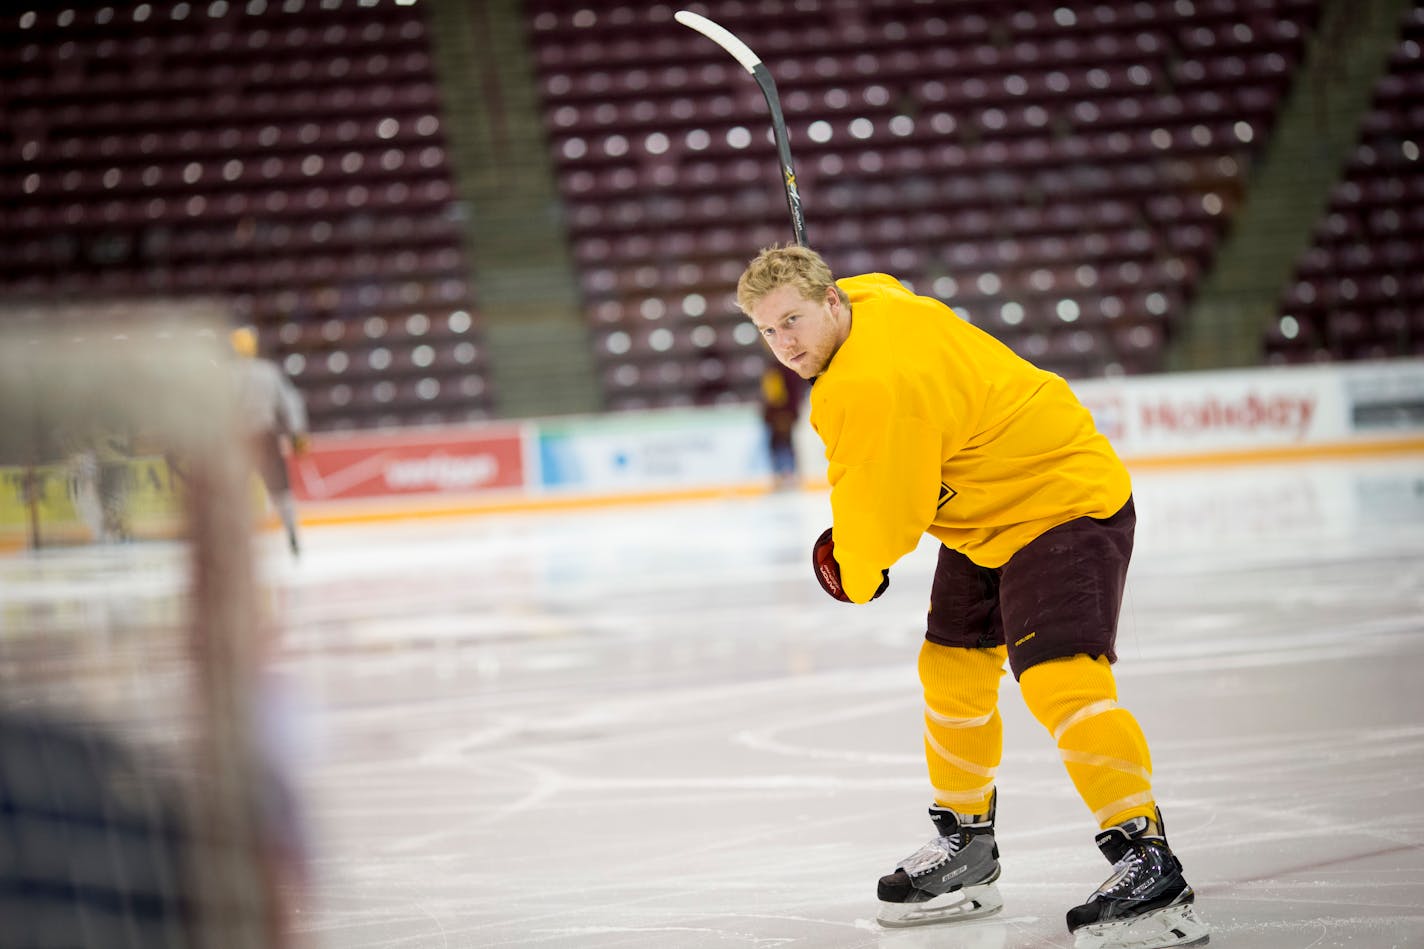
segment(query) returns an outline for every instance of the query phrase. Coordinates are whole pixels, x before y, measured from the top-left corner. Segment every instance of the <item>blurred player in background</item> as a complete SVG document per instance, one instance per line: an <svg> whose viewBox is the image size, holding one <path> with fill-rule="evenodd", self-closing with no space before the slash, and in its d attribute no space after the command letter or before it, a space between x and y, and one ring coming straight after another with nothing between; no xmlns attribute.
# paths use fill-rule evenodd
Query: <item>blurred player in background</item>
<svg viewBox="0 0 1424 949"><path fill-rule="evenodd" d="M763 372L760 389L763 421L766 429L775 487L780 490L796 486L798 472L793 439L795 427L800 415L806 387L804 381L792 370L774 361Z"/></svg>
<svg viewBox="0 0 1424 949"><path fill-rule="evenodd" d="M129 475L128 462L133 456L131 433L115 429L107 430L96 427L75 437L65 437L71 444L71 452L68 458L69 478L69 495L76 511L96 540L105 544L132 540L127 503L129 491Z"/></svg>
<svg viewBox="0 0 1424 949"><path fill-rule="evenodd" d="M1116 627L1136 523L1128 472L1062 378L1035 367L931 297L918 296L884 273L835 279L822 257L803 246L765 249L738 281L738 300L777 359L813 384L810 422L827 447L833 526L813 545L815 575L829 594L846 602L867 603L888 588L890 566L915 548L926 531L941 541L919 671L926 703L924 743L935 800L929 812L938 835L879 881L880 922L894 927L979 917L1000 909L998 849L994 839L996 775L1003 747L998 693L1006 659L1033 714L1052 734L1074 786L1101 828L1095 842L1113 866L1112 876L1066 918L1078 949L1201 945L1210 930L1193 913L1194 894L1169 846L1152 790L1150 751L1135 718L1118 704L1114 673Z"/></svg>
<svg viewBox="0 0 1424 949"><path fill-rule="evenodd" d="M237 356L236 369L240 423L245 427L257 467L268 494L284 525L292 554L299 553L296 512L285 458L282 449L282 439L288 439L294 455L305 452L309 444L308 420L304 401L300 393L276 364L258 356L258 339L255 329L243 326L234 330L231 335L232 349Z"/></svg>

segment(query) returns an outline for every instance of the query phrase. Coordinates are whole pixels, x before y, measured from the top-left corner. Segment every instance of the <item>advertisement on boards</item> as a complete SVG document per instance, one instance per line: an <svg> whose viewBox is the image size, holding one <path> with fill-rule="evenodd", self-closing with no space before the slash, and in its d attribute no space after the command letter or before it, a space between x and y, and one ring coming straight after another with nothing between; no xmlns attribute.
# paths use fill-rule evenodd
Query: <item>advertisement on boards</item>
<svg viewBox="0 0 1424 949"><path fill-rule="evenodd" d="M299 500L324 501L415 495L468 495L486 492L516 490L525 487L526 479L523 450L524 436L521 426L497 426L472 430L438 430L408 434L377 434L317 440L310 451L291 460L294 493Z"/></svg>
<svg viewBox="0 0 1424 949"><path fill-rule="evenodd" d="M1357 432L1382 434L1404 430L1424 430L1424 360L1401 360L1388 362L1352 365L1341 368L1352 428Z"/></svg>
<svg viewBox="0 0 1424 949"><path fill-rule="evenodd" d="M673 410L544 423L539 426L539 462L544 487L555 490L624 491L661 488L676 488L737 483L768 476L769 468L765 432L753 409L740 406L717 409Z"/></svg>
<svg viewBox="0 0 1424 949"><path fill-rule="evenodd" d="M1123 456L1150 456L1293 446L1346 438L1351 432L1348 410L1341 392L1339 374L1326 368L1280 372L1260 371L1198 373L1075 383L1074 388L1100 428Z"/></svg>

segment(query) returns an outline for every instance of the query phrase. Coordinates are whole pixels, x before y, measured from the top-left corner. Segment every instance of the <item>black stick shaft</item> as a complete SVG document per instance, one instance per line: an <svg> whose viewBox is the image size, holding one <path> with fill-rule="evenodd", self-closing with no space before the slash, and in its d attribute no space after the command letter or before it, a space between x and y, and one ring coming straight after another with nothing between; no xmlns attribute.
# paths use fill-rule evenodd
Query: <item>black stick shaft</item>
<svg viewBox="0 0 1424 949"><path fill-rule="evenodd" d="M782 179L796 243L804 247L808 246L803 210L797 185L784 116L782 112L775 83L764 64L759 63L753 70L753 75L765 97L771 114L773 134L778 154Z"/></svg>
<svg viewBox="0 0 1424 949"><path fill-rule="evenodd" d="M725 28L701 15L684 10L677 12L674 18L680 23L701 33L714 41L735 58L756 80L768 105L772 119L773 135L778 154L781 176L796 242L801 246L808 246L804 217L792 159L786 125L775 83L769 71L759 58L746 44Z"/></svg>

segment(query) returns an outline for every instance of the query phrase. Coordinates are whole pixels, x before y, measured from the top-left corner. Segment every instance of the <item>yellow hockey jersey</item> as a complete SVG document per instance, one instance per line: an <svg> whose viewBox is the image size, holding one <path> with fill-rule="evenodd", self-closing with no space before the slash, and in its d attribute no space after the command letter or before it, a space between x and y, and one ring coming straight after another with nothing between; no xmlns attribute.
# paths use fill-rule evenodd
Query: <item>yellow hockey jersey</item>
<svg viewBox="0 0 1424 949"><path fill-rule="evenodd" d="M1131 491L1129 473L1064 380L1025 361L993 337L961 319L940 301L913 294L890 275L870 274L837 280L852 302L850 334L811 388L811 424L826 446L836 555L847 595L856 602L868 602L881 581L881 571L915 548L926 531L984 567L998 567L1042 532L1080 516L1108 517L1124 505Z"/></svg>

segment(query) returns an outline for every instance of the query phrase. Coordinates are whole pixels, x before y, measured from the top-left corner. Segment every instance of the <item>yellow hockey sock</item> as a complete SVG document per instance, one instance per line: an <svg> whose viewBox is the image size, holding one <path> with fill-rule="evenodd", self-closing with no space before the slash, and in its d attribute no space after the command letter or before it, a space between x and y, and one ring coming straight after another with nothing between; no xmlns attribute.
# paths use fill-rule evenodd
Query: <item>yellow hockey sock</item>
<svg viewBox="0 0 1424 949"><path fill-rule="evenodd" d="M1005 647L983 649L948 647L926 641L921 649L918 667L926 701L924 747L936 804L964 814L982 814L988 811L1002 752L1002 723L997 707L1000 678L1004 675Z"/></svg>
<svg viewBox="0 0 1424 949"><path fill-rule="evenodd" d="M1131 713L1117 704L1117 689L1107 658L1081 655L1048 661L1027 669L1020 677L1021 692L1032 714L1053 734L1069 777L1102 829L1137 816L1155 819L1150 753L1141 729Z"/></svg>

